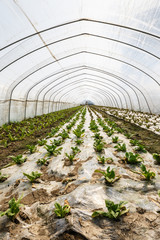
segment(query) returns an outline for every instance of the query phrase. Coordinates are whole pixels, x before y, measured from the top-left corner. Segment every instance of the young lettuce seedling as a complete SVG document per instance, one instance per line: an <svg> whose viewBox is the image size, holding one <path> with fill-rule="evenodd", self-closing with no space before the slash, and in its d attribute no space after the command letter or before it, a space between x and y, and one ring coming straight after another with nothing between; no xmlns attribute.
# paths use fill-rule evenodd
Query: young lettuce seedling
<svg viewBox="0 0 160 240"><path fill-rule="evenodd" d="M138 155L140 154L135 154L131 152L126 152L125 157L126 162L130 164L137 164L142 162L142 158Z"/></svg>
<svg viewBox="0 0 160 240"><path fill-rule="evenodd" d="M39 158L36 162L38 166L44 165L48 165L48 159L42 158L40 160Z"/></svg>
<svg viewBox="0 0 160 240"><path fill-rule="evenodd" d="M67 131L66 132L64 128L63 131L61 133L60 132L58 136L61 136L64 141L66 138L69 138L69 135Z"/></svg>
<svg viewBox="0 0 160 240"><path fill-rule="evenodd" d="M140 141L139 140L135 140L131 139L130 141L131 145L136 146L140 144Z"/></svg>
<svg viewBox="0 0 160 240"><path fill-rule="evenodd" d="M155 178L155 173L150 171L149 169L147 172L146 166L142 164L140 167L141 169L141 173L145 178L148 182L149 181L153 178Z"/></svg>
<svg viewBox="0 0 160 240"><path fill-rule="evenodd" d="M16 157L14 156L9 156L13 161L13 162L17 164L21 164L25 162L27 158L25 157L24 159L22 155L17 155Z"/></svg>
<svg viewBox="0 0 160 240"><path fill-rule="evenodd" d="M120 176L116 176L113 168L110 172L110 166L109 166L106 171L100 170L96 169L98 170L95 170L95 172L98 172L102 174L105 178L106 183L111 184L112 184L116 181L120 179Z"/></svg>
<svg viewBox="0 0 160 240"><path fill-rule="evenodd" d="M63 218L70 213L70 207L68 203L67 205L68 201L64 206L62 206L58 203L57 202L53 205L55 206L55 210L54 211L57 217L62 218Z"/></svg>
<svg viewBox="0 0 160 240"><path fill-rule="evenodd" d="M127 202L121 201L117 204L116 204L113 202L109 200L105 200L105 204L108 210L108 212L98 211L93 212L92 216L93 218L96 217L107 217L111 219L116 219L125 214L130 210L128 209L123 205L127 204Z"/></svg>
<svg viewBox="0 0 160 240"><path fill-rule="evenodd" d="M47 140L43 139L39 140L38 138L38 145L41 146L45 145L47 142Z"/></svg>
<svg viewBox="0 0 160 240"><path fill-rule="evenodd" d="M70 154L66 153L65 154L70 162L73 163L74 157L75 159L75 154L73 153L69 155Z"/></svg>
<svg viewBox="0 0 160 240"><path fill-rule="evenodd" d="M103 139L103 137L99 134L101 133L95 133L94 137L95 141L97 139Z"/></svg>
<svg viewBox="0 0 160 240"><path fill-rule="evenodd" d="M146 153L147 152L144 146L140 144L138 145L137 146L135 149L136 152L141 152Z"/></svg>
<svg viewBox="0 0 160 240"><path fill-rule="evenodd" d="M153 157L156 161L159 165L160 163L160 154L154 153L153 152Z"/></svg>
<svg viewBox="0 0 160 240"><path fill-rule="evenodd" d="M95 151L98 152L102 152L102 151L104 148L104 143L100 140L102 139L95 139L94 146Z"/></svg>
<svg viewBox="0 0 160 240"><path fill-rule="evenodd" d="M82 151L77 147L71 147L73 154L75 154L75 155L80 152Z"/></svg>
<svg viewBox="0 0 160 240"><path fill-rule="evenodd" d="M81 130L78 128L74 130L73 133L77 136L75 137L80 138L81 136L85 131L84 129L82 130Z"/></svg>
<svg viewBox="0 0 160 240"><path fill-rule="evenodd" d="M110 130L107 134L109 137L113 135L114 131L115 130Z"/></svg>
<svg viewBox="0 0 160 240"><path fill-rule="evenodd" d="M53 155L56 156L59 154L61 154L62 147L61 147L57 149L57 147L53 142L52 145L45 145L45 149L47 150L49 156Z"/></svg>
<svg viewBox="0 0 160 240"><path fill-rule="evenodd" d="M4 182L8 177L8 175L2 175L1 171L0 174L0 182Z"/></svg>
<svg viewBox="0 0 160 240"><path fill-rule="evenodd" d="M34 173L32 170L31 174L29 174L23 173L23 175L27 177L31 183L35 182L37 178L38 178L43 174L36 171Z"/></svg>
<svg viewBox="0 0 160 240"><path fill-rule="evenodd" d="M26 146L30 153L31 154L35 152L36 152L36 146L34 145L26 145Z"/></svg>
<svg viewBox="0 0 160 240"><path fill-rule="evenodd" d="M99 164L103 164L104 165L107 160L104 156L99 156L97 157L98 161Z"/></svg>
<svg viewBox="0 0 160 240"><path fill-rule="evenodd" d="M91 120L90 125L90 127L89 127L91 131L96 132L100 131L99 130L97 124L96 125L95 120Z"/></svg>
<svg viewBox="0 0 160 240"><path fill-rule="evenodd" d="M60 146L62 144L62 140L60 139L53 139L55 140L51 141L51 144L58 146Z"/></svg>
<svg viewBox="0 0 160 240"><path fill-rule="evenodd" d="M4 212L0 212L0 216L2 216L6 215L9 219L13 221L16 216L16 215L19 211L21 206L22 206L24 205L20 204L20 202L23 197L22 195L17 201L15 200L17 199L13 198L9 201L9 208Z"/></svg>
<svg viewBox="0 0 160 240"><path fill-rule="evenodd" d="M119 139L119 137L117 136L113 137L112 138L112 142L114 143L118 143Z"/></svg>
<svg viewBox="0 0 160 240"><path fill-rule="evenodd" d="M124 143L122 144L118 143L114 148L118 149L116 150L119 151L126 152L126 144Z"/></svg>
<svg viewBox="0 0 160 240"><path fill-rule="evenodd" d="M77 145L81 145L84 141L81 139L76 139L75 142Z"/></svg>

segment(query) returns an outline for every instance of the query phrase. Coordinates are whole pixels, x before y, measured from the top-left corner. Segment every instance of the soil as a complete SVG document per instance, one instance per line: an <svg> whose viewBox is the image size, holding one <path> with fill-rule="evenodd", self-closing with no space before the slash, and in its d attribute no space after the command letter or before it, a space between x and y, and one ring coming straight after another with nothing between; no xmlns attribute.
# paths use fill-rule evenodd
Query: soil
<svg viewBox="0 0 160 240"><path fill-rule="evenodd" d="M24 197L21 201L22 204L30 206L34 203L38 201L41 203L45 203L49 202L50 198L50 197L45 189L42 188L34 191L33 191Z"/></svg>
<svg viewBox="0 0 160 240"><path fill-rule="evenodd" d="M71 230L69 231L67 231L57 238L54 240L87 240L87 238L86 238L80 234L75 232Z"/></svg>
<svg viewBox="0 0 160 240"><path fill-rule="evenodd" d="M134 135L130 138L132 139L141 140L142 143L150 153L159 153L160 155L160 135L158 135L146 129L144 129L140 127L133 123L130 123L122 119L117 118L116 116L112 116L106 113L102 110L100 110L100 107L96 108L97 107L91 107L101 113L104 118L107 118L112 121L115 121L116 123L119 127L124 129L126 133L129 133Z"/></svg>

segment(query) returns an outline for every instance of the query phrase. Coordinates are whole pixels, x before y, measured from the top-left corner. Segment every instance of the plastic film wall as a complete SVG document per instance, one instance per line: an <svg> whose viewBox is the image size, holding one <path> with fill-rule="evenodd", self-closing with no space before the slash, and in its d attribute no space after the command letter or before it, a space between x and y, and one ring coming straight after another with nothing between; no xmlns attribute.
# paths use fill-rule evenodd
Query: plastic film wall
<svg viewBox="0 0 160 240"><path fill-rule="evenodd" d="M79 105L89 99L93 104L128 109L153 113L160 113L160 22L160 0L154 0L69 0L1 0L0 3L0 59L0 125L12 121L19 121L23 119Z"/></svg>

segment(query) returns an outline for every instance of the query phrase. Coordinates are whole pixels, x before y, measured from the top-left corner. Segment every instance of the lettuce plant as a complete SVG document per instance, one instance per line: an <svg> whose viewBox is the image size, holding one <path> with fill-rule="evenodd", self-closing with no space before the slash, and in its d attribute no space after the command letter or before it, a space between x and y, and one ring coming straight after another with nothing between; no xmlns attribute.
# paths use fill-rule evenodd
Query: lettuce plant
<svg viewBox="0 0 160 240"><path fill-rule="evenodd" d="M75 159L75 154L73 153L70 154L66 153L65 154L70 162L73 163L74 157Z"/></svg>
<svg viewBox="0 0 160 240"><path fill-rule="evenodd" d="M55 206L55 210L54 211L57 217L62 218L63 218L70 213L70 208L69 204L64 204L66 205L62 206L58 203L57 202L53 205Z"/></svg>
<svg viewBox="0 0 160 240"><path fill-rule="evenodd" d="M90 125L89 127L91 131L96 132L100 131L99 130L97 124L96 125L95 120L91 120Z"/></svg>
<svg viewBox="0 0 160 240"><path fill-rule="evenodd" d="M38 139L38 145L41 146L45 145L47 142L47 140L45 139L40 139L42 140Z"/></svg>
<svg viewBox="0 0 160 240"><path fill-rule="evenodd" d="M47 151L49 156L53 155L56 156L60 154L61 154L62 147L61 147L57 149L57 147L53 142L52 145L47 145L46 143L45 148Z"/></svg>
<svg viewBox="0 0 160 240"><path fill-rule="evenodd" d="M82 151L77 147L71 147L72 151L75 155L80 152Z"/></svg>
<svg viewBox="0 0 160 240"><path fill-rule="evenodd" d="M95 172L98 172L102 174L105 178L106 183L111 184L112 184L116 181L120 179L120 176L116 176L113 168L110 172L110 166L109 166L106 171L100 170L96 169L98 170L95 170Z"/></svg>
<svg viewBox="0 0 160 240"><path fill-rule="evenodd" d="M51 144L58 146L60 146L62 144L62 140L60 139L53 139L55 140L51 141Z"/></svg>
<svg viewBox="0 0 160 240"><path fill-rule="evenodd" d="M104 165L106 161L106 158L103 156L98 156L97 160L98 158L98 163L103 164Z"/></svg>
<svg viewBox="0 0 160 240"><path fill-rule="evenodd" d="M154 153L153 154L153 158L157 161L155 162L160 163L160 154Z"/></svg>
<svg viewBox="0 0 160 240"><path fill-rule="evenodd" d="M37 178L38 178L43 174L36 171L35 172L33 171L32 170L31 174L29 174L23 173L23 175L27 177L31 183L35 182Z"/></svg>
<svg viewBox="0 0 160 240"><path fill-rule="evenodd" d="M141 152L146 153L147 152L144 146L140 144L138 145L137 146L135 149L136 152Z"/></svg>
<svg viewBox="0 0 160 240"><path fill-rule="evenodd" d="M102 152L102 151L104 148L104 143L100 140L102 139L96 139L96 141L94 143L94 148L96 152Z"/></svg>
<svg viewBox="0 0 160 240"><path fill-rule="evenodd" d="M92 216L93 218L96 217L107 217L111 219L116 219L125 214L130 210L128 209L124 206L127 202L121 201L117 204L116 205L113 201L107 200L105 200L105 204L108 210L108 212L98 211L93 212Z"/></svg>
<svg viewBox="0 0 160 240"><path fill-rule="evenodd" d="M81 139L76 139L75 142L77 145L81 145L84 141Z"/></svg>
<svg viewBox="0 0 160 240"><path fill-rule="evenodd" d="M125 157L126 162L130 164L137 164L142 162L142 158L138 155L140 154L135 154L131 152L126 152Z"/></svg>
<svg viewBox="0 0 160 240"><path fill-rule="evenodd" d="M112 138L112 142L114 143L118 143L119 139L119 137L117 136L113 137Z"/></svg>
<svg viewBox="0 0 160 240"><path fill-rule="evenodd" d="M77 136L75 137L80 138L81 136L85 131L83 128L82 130L78 128L74 130L73 133Z"/></svg>
<svg viewBox="0 0 160 240"><path fill-rule="evenodd" d="M59 132L59 136L61 136L64 141L66 138L69 138L69 135L67 131L66 132L64 128L63 130L60 134Z"/></svg>
<svg viewBox="0 0 160 240"><path fill-rule="evenodd" d="M47 163L48 159L44 158L40 158L42 159L39 159L36 161L37 165L41 166L42 165L47 165L48 161Z"/></svg>
<svg viewBox="0 0 160 240"><path fill-rule="evenodd" d="M36 152L36 146L34 145L26 145L26 146L30 153L31 154L35 152Z"/></svg>
<svg viewBox="0 0 160 240"><path fill-rule="evenodd" d="M113 135L114 131L115 130L110 130L107 134L109 137Z"/></svg>
<svg viewBox="0 0 160 240"><path fill-rule="evenodd" d="M52 137L59 131L59 127L55 127L57 128L52 128L50 133L48 134L47 139L48 137Z"/></svg>
<svg viewBox="0 0 160 240"><path fill-rule="evenodd" d="M113 148L116 148L117 152L118 151L126 152L126 144L125 143L121 144L119 143Z"/></svg>
<svg viewBox="0 0 160 240"><path fill-rule="evenodd" d="M21 164L25 162L27 158L25 157L24 159L22 155L18 155L16 156L9 156L13 161L13 162L17 164Z"/></svg>
<svg viewBox="0 0 160 240"><path fill-rule="evenodd" d="M155 173L150 171L149 169L147 172L146 166L142 164L140 167L141 169L141 173L145 178L148 182L149 181L153 178L155 178Z"/></svg>
<svg viewBox="0 0 160 240"><path fill-rule="evenodd" d="M95 139L103 139L103 137L99 134L101 133L95 133L94 138Z"/></svg>
<svg viewBox="0 0 160 240"><path fill-rule="evenodd" d="M2 175L1 171L0 174L0 182L4 182L8 177L8 175Z"/></svg>
<svg viewBox="0 0 160 240"><path fill-rule="evenodd" d="M135 146L139 145L140 141L139 140L135 140L131 139L130 141L131 145Z"/></svg>
<svg viewBox="0 0 160 240"><path fill-rule="evenodd" d="M20 202L23 196L22 196L17 200L17 202L15 198L12 198L9 202L9 208L4 212L0 212L0 216L2 216L6 215L9 219L14 220L15 217L20 210L20 207L24 205L20 204Z"/></svg>

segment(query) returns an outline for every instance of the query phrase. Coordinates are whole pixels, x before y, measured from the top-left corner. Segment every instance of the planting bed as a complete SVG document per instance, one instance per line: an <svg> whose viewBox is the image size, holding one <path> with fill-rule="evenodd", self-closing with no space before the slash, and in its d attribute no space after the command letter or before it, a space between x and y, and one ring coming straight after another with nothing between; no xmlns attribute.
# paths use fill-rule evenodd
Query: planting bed
<svg viewBox="0 0 160 240"><path fill-rule="evenodd" d="M127 121L135 124L151 131L152 131L157 134L160 134L160 115L145 113L141 112L137 112L128 110L121 109L111 108L104 107L103 110L107 113L111 115L115 116L121 119L123 119Z"/></svg>
<svg viewBox="0 0 160 240"><path fill-rule="evenodd" d="M33 118L28 119L20 122L8 124L4 124L0 129L0 167L4 166L12 160L6 156L13 155L17 156L15 155L21 154L27 149L26 146L28 144L36 144L38 139L40 139L46 137L48 133L50 133L51 129L63 123L65 120L70 118L79 108L80 107L75 107L77 108L72 108L48 114L44 114L44 115Z"/></svg>
<svg viewBox="0 0 160 240"><path fill-rule="evenodd" d="M127 135L127 127L124 129L124 122L114 117L115 123L113 122L113 118L106 117L106 113L99 111L86 107L86 114L84 108L77 113L66 123L58 129L54 136L47 138L47 142L42 146L37 145L36 151L31 154L27 152L22 155L26 160L21 164L17 164L1 169L2 176L6 176L7 179L0 183L0 205L1 211L7 211L9 200L13 198L18 199L20 196L22 205L17 215L11 220L5 215L0 218L0 239L25 240L45 240L49 239L58 240L99 240L104 239L123 240L160 239L160 198L158 194L160 187L160 167L155 160L150 152L138 152L141 163L133 164L129 163L126 159L126 152L118 148L124 144L126 147L126 151L136 154L136 149L139 145L133 146L130 141L131 136ZM105 205L105 199L118 203L126 200L125 207L130 210L118 217L109 218L108 215L99 217L92 217L93 212L98 211L108 211ZM56 216L55 209L55 202L63 206L67 206L69 210L65 217L61 218ZM142 172L141 164L144 164L151 172L155 173L150 180L146 180ZM23 173L29 174L33 171L41 172L41 176L31 183ZM109 167L115 171L116 178L110 178L106 180L101 172L105 171ZM129 131L134 135L134 139L140 140L141 135L136 136L137 132L133 125L128 122ZM48 145L52 145L54 140L60 140L58 146L53 150ZM37 159L47 159L44 165L37 164ZM144 136L147 136L147 130L141 129L146 133L141 137L144 145ZM114 138L118 136L117 143L113 143ZM99 163L104 155L104 163ZM149 141L145 149L149 149ZM159 141L157 147L153 150L158 150ZM67 130L69 130L69 138L67 135ZM159 140L158 136L155 141ZM81 130L80 137L78 135ZM15 156L19 154L15 152Z"/></svg>

